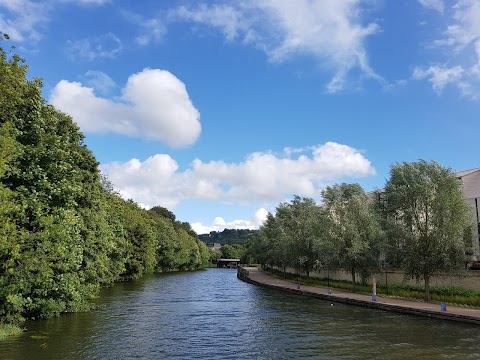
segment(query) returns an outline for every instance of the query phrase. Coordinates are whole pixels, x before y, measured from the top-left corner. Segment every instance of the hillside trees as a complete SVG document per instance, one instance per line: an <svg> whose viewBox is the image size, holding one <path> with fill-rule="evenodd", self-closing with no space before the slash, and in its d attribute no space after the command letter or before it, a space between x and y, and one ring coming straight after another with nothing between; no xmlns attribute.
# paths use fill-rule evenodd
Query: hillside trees
<svg viewBox="0 0 480 360"><path fill-rule="evenodd" d="M406 274L417 279L423 279L425 284L425 300L430 300L429 283L431 276L440 270L449 270L457 268L464 263L465 246L463 235L467 227L468 209L462 195L460 186L457 179L452 171L435 162L427 162L423 160L417 162L396 164L391 167L391 177L386 186L385 191L386 206L385 210L386 216L393 220L397 230L390 242L396 243L397 250L401 252L402 264L405 269Z"/></svg>

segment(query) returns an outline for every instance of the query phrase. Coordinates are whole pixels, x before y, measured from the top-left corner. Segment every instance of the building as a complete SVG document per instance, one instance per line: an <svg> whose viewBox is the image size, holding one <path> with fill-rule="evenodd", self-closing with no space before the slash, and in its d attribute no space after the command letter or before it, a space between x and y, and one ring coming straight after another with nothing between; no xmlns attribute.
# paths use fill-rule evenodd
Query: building
<svg viewBox="0 0 480 360"><path fill-rule="evenodd" d="M480 197L480 167L475 169L469 170L456 173L457 178L460 180L465 201L469 204L472 210L472 218L473 222L476 226L472 229L472 235L473 239L472 244L472 249L469 251L472 256L472 261L480 261L480 219L479 215Z"/></svg>
<svg viewBox="0 0 480 360"><path fill-rule="evenodd" d="M221 244L219 243L206 243L206 246L210 249L216 252L221 252Z"/></svg>

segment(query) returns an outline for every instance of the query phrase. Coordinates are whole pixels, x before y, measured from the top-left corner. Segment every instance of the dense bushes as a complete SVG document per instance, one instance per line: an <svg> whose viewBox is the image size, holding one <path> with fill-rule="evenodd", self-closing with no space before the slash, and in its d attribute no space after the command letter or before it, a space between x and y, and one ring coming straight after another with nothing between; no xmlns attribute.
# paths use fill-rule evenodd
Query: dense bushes
<svg viewBox="0 0 480 360"><path fill-rule="evenodd" d="M97 295L100 287L121 280L134 279L151 272L196 269L208 263L209 251L187 224L176 222L165 208L164 214L143 209L133 202L120 199L106 179L101 179L97 160L83 142L84 137L70 117L47 104L41 94L41 80L27 80L27 67L19 57L10 55L0 47L0 323L19 323L26 318L49 317L60 313L89 309L91 299Z"/></svg>

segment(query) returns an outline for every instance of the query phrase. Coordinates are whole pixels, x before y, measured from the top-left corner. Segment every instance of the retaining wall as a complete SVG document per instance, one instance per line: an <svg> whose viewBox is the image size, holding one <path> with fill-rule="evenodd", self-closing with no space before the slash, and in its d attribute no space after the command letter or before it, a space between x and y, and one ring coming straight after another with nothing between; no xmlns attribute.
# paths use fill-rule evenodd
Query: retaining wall
<svg viewBox="0 0 480 360"><path fill-rule="evenodd" d="M430 286L435 287L452 287L468 289L480 291L480 271L459 271L452 274L440 273L434 276L430 280ZM376 280L377 284L381 285L397 283L400 284L424 285L423 280L417 281L414 279L406 280L404 271L399 270L389 270L382 272L373 274L367 279L367 283L371 283L374 277ZM351 274L341 270L324 270L317 272L311 272L309 276L319 278L329 278L333 280L342 280L351 281ZM296 270L292 268L287 268L287 273L296 274ZM357 281L360 282L361 278L357 275ZM306 274L300 271L300 275L306 276ZM275 268L278 270L283 271L283 269Z"/></svg>

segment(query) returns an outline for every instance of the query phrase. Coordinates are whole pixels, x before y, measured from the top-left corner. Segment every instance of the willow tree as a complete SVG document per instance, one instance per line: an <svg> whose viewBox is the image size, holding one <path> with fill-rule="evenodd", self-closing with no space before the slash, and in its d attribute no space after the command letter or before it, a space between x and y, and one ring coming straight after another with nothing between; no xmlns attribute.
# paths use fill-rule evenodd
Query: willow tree
<svg viewBox="0 0 480 360"><path fill-rule="evenodd" d="M265 221L259 229L259 231L250 238L246 256L255 262L259 263L264 269L267 265L274 266L280 266L286 273L286 256L287 250L283 248L286 244L283 240L281 229L275 216L269 212Z"/></svg>
<svg viewBox="0 0 480 360"><path fill-rule="evenodd" d="M357 273L364 279L370 275L371 271L378 268L379 262L382 232L372 207L360 185L343 183L327 187L322 193L323 200L330 222L330 252L333 256L332 263L338 266L351 274L352 283L355 287Z"/></svg>
<svg viewBox="0 0 480 360"><path fill-rule="evenodd" d="M395 234L395 239L398 243L397 247L402 253L402 261L407 277L425 280L425 300L430 301L430 279L437 271L448 271L459 267L463 264L465 247L463 234L468 224L468 214L469 210L464 200L459 182L452 170L446 168L437 163L421 160L413 163L398 163L392 166L390 173L391 177L385 187L385 212L396 224L398 230Z"/></svg>
<svg viewBox="0 0 480 360"><path fill-rule="evenodd" d="M277 209L276 215L287 245L288 250L287 254L290 264L296 268L305 272L308 279L311 271L315 269L319 260L319 256L322 246L324 223L321 208L315 203L313 199L295 196L291 202L281 204Z"/></svg>

